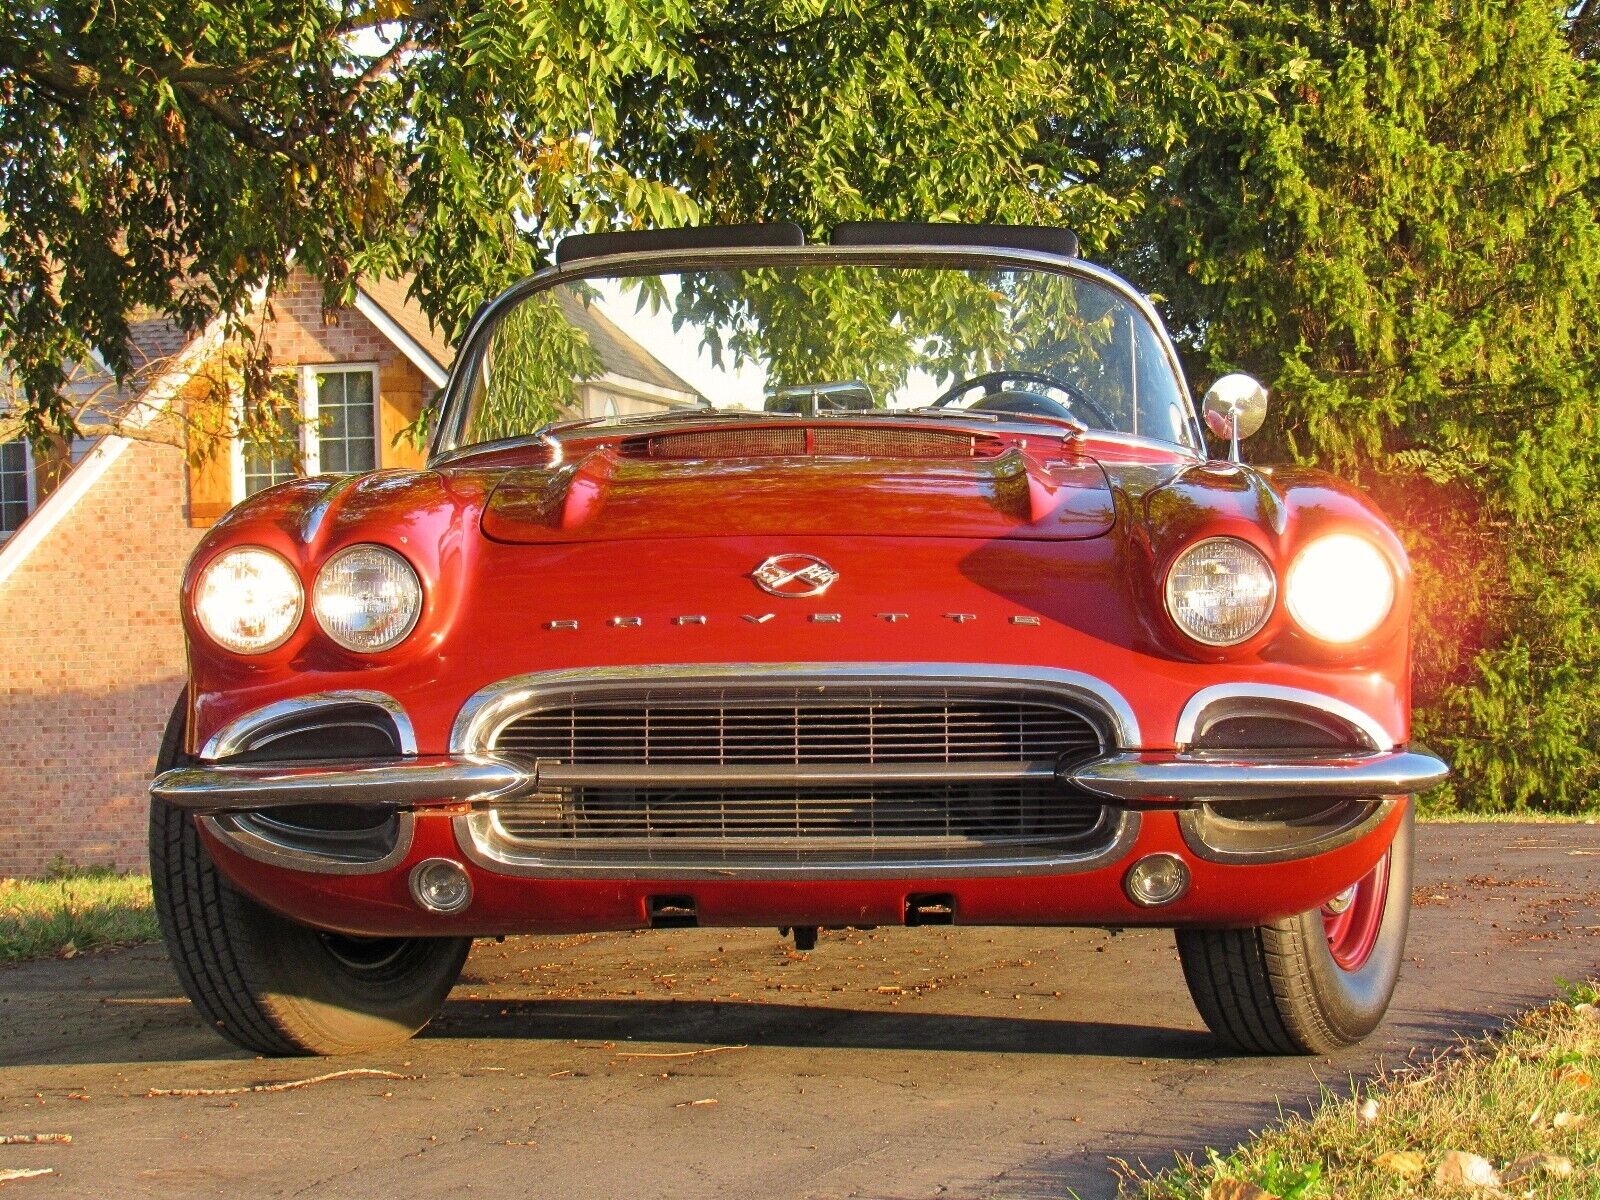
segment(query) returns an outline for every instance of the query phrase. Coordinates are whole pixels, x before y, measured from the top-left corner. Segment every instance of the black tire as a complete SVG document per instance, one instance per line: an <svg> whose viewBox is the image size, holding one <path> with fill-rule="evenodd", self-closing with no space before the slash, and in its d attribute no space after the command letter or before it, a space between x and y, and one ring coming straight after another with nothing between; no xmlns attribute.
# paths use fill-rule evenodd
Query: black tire
<svg viewBox="0 0 1600 1200"><path fill-rule="evenodd" d="M471 945L470 937L363 939L326 934L273 913L232 886L213 866L191 816L153 799L150 815L150 859L155 905L166 946L182 986L203 1018L226 1038L254 1053L279 1056L348 1054L393 1045L416 1035L436 1014L458 978ZM187 705L181 698L167 727L157 766L158 772L183 763Z"/></svg>
<svg viewBox="0 0 1600 1200"><path fill-rule="evenodd" d="M1401 967L1409 921L1414 844L1413 815L1409 807L1391 845L1388 884L1375 941L1365 962L1354 970L1341 967L1329 948L1321 907L1268 925L1234 930L1178 930L1177 945L1191 996L1209 1028L1223 1041L1244 1052L1262 1054L1328 1054L1362 1040L1378 1026L1387 1010Z"/></svg>

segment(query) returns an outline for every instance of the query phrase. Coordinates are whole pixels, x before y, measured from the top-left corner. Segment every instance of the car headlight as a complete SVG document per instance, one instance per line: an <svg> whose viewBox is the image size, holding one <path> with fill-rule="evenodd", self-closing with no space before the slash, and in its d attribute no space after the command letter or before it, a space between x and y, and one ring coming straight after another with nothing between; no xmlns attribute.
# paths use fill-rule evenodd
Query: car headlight
<svg viewBox="0 0 1600 1200"><path fill-rule="evenodd" d="M320 570L313 591L312 608L319 625L332 640L348 650L367 653L387 650L401 641L413 630L422 609L422 589L415 571L401 554L376 545L357 545L337 553Z"/></svg>
<svg viewBox="0 0 1600 1200"><path fill-rule="evenodd" d="M1201 540L1178 556L1169 571L1166 584L1166 604L1172 619L1187 635L1208 645L1224 646L1242 642L1260 630L1270 615L1277 590L1273 569L1261 553L1247 543L1229 536Z"/></svg>
<svg viewBox="0 0 1600 1200"><path fill-rule="evenodd" d="M1368 636L1383 622L1393 607L1396 590L1394 575L1383 553L1367 539L1353 534L1330 534L1312 541L1298 554L1288 571L1285 584L1286 604L1293 619L1308 635L1332 643L1351 643Z"/></svg>
<svg viewBox="0 0 1600 1200"><path fill-rule="evenodd" d="M219 645L238 654L260 654L280 646L297 627L303 612L304 592L299 576L286 560L266 548L250 546L227 551L208 564L199 577L194 598L195 614L204 632Z"/></svg>

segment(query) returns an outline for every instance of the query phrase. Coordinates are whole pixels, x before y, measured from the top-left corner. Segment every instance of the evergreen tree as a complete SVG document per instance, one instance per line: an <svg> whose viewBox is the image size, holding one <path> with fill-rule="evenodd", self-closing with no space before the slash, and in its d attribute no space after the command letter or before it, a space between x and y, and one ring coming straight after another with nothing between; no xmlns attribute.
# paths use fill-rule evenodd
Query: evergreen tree
<svg viewBox="0 0 1600 1200"><path fill-rule="evenodd" d="M1596 615L1600 594L1600 435L1595 409L1600 366L1600 233L1594 201L1600 164L1600 101L1593 72L1571 54L1561 14L1541 0L1288 5L1264 8L1232 25L1238 84L1269 87L1276 103L1222 109L1173 152L1149 205L1117 249L1128 267L1166 300L1197 373L1242 366L1275 386L1274 445L1255 447L1254 457L1313 461L1353 475L1380 499L1410 545L1418 571L1418 730L1455 762L1459 802L1484 808L1529 804L1567 810L1591 804L1600 773L1600 662Z"/></svg>

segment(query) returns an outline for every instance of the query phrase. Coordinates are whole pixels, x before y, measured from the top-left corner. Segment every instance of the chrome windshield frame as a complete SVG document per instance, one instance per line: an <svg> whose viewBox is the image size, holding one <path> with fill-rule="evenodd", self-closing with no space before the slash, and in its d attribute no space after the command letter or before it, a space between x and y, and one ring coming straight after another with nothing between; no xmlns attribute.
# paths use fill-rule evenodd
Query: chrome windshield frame
<svg viewBox="0 0 1600 1200"><path fill-rule="evenodd" d="M491 443L458 443L466 415L468 381L493 328L506 311L531 295L577 280L724 268L845 264L893 267L940 266L951 267L1027 268L1089 280L1104 287L1128 303L1147 321L1176 380L1193 442L1187 443L1141 438L1205 458L1205 438L1178 352L1157 310L1143 294L1115 273L1081 259L1048 253L974 244L957 246L847 246L813 245L790 248L768 247L641 251L581 259L567 266L550 266L511 285L478 310L461 340L439 408L439 417L430 439L428 467L436 466L459 454L471 453ZM530 430L526 437L537 436L543 430Z"/></svg>

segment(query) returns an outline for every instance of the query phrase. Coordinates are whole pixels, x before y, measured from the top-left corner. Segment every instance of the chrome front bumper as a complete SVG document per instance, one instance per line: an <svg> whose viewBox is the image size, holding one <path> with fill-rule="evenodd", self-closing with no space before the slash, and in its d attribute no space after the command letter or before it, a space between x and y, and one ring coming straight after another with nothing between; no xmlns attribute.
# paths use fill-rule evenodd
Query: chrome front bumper
<svg viewBox="0 0 1600 1200"><path fill-rule="evenodd" d="M1446 764L1423 748L1329 755L1116 752L1076 763L1024 762L911 763L892 765L634 767L624 764L581 766L522 760L502 755L401 756L347 761L192 765L169 770L153 780L151 795L164 803L199 814L250 812L310 805L367 806L409 811L436 806L490 808L543 791L563 788L664 786L735 787L844 786L867 783L929 784L1055 780L1130 807L1162 806L1203 800L1209 804L1279 798L1357 798L1414 794L1440 783L1449 775Z"/></svg>

